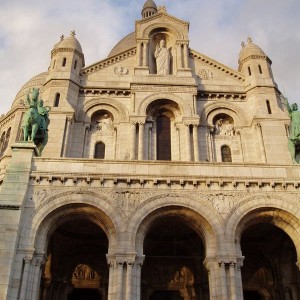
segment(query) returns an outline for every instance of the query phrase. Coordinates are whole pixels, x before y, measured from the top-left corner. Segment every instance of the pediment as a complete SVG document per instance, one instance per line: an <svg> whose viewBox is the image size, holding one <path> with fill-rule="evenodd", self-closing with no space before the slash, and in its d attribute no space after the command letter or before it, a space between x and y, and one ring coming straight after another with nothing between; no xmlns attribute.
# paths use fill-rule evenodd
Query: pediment
<svg viewBox="0 0 300 300"><path fill-rule="evenodd" d="M203 76L207 76L207 79L215 77L212 75L216 73L220 75L226 79L226 78L241 82L241 83L245 81L245 78L243 74L207 56L194 50L190 49L190 57L191 57L199 64L195 63L195 72L197 76L201 77L201 70L207 71L206 73L202 72Z"/></svg>

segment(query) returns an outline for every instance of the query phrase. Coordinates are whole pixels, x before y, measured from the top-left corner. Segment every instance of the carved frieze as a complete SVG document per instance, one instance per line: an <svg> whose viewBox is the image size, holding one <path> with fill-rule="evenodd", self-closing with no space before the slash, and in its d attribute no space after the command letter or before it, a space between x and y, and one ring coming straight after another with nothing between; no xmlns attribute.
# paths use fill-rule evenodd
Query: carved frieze
<svg viewBox="0 0 300 300"><path fill-rule="evenodd" d="M132 88L133 91L154 92L160 92L165 93L169 92L176 93L190 93L195 94L197 93L197 89L195 87L175 86L166 86L146 85L133 85Z"/></svg>

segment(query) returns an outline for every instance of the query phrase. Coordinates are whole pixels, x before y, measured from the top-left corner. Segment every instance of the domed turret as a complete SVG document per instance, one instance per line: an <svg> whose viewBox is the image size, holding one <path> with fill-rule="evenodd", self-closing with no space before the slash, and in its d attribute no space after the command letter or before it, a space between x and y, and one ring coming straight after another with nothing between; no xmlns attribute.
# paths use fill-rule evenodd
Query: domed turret
<svg viewBox="0 0 300 300"><path fill-rule="evenodd" d="M62 34L61 39L57 44L56 43L52 51L56 49L66 48L70 48L76 50L81 53L82 53L82 48L79 42L75 37L75 31L71 31L70 35L66 40Z"/></svg>
<svg viewBox="0 0 300 300"><path fill-rule="evenodd" d="M85 64L84 60L84 56L82 52L82 48L79 42L75 37L75 31L71 31L70 36L66 38L62 35L59 42L55 44L51 52L51 64L49 68L49 77L56 77L55 73L59 72L59 74L64 74L65 79L69 79L71 77L76 77L71 79L77 82L81 68L83 68Z"/></svg>
<svg viewBox="0 0 300 300"><path fill-rule="evenodd" d="M247 81L252 82L252 86L259 85L265 85L267 80L272 79L270 83L274 84L273 76L271 68L271 61L260 47L253 43L251 38L247 38L247 45L242 41L242 48L240 52L238 61L239 65L239 71L245 75Z"/></svg>
<svg viewBox="0 0 300 300"><path fill-rule="evenodd" d="M153 15L157 13L157 7L154 1L152 0L147 0L144 5L141 13L143 18L145 18Z"/></svg>
<svg viewBox="0 0 300 300"><path fill-rule="evenodd" d="M67 102L73 103L71 105L76 105L77 99L73 98L72 93L68 89L67 81L74 83L79 86L80 80L80 70L85 66L83 51L82 53L82 48L79 42L75 37L75 31L71 31L70 36L66 38L62 35L59 42L55 44L51 52L51 62L48 71L48 75L45 84L43 95L50 100L50 105L57 107L65 105L66 109L68 106ZM55 84L51 83L55 80Z"/></svg>
<svg viewBox="0 0 300 300"><path fill-rule="evenodd" d="M239 55L239 64L244 60L252 56L261 56L265 57L266 56L263 50L255 44L253 43L251 38L248 38L247 41L248 41L247 46L243 41L242 44L242 48Z"/></svg>

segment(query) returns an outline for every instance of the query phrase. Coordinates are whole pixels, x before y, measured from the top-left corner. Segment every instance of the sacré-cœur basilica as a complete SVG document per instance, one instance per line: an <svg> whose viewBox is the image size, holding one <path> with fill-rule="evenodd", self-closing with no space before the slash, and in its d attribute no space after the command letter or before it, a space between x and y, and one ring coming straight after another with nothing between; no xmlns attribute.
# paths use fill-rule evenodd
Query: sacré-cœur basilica
<svg viewBox="0 0 300 300"><path fill-rule="evenodd" d="M300 176L298 138L290 138L290 124L296 120L298 111L292 111L278 88L272 73L270 57L250 39L243 43L238 59L237 71L189 47L189 23L169 14L165 7L157 7L153 0L147 0L142 9L142 19L135 21L135 30L116 44L107 57L86 67L84 54L74 32L58 41L51 51L51 61L47 71L34 77L25 84L17 95L9 112L0 119L0 299L21 300L210 300L295 300L300 299L299 277L300 257Z"/></svg>

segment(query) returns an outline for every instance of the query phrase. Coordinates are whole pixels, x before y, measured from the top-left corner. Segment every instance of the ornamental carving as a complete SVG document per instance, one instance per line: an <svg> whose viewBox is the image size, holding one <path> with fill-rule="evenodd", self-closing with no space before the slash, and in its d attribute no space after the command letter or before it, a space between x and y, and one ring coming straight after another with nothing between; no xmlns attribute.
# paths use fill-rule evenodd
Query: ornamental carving
<svg viewBox="0 0 300 300"><path fill-rule="evenodd" d="M199 70L197 74L200 79L206 79L204 80L212 79L213 77L213 72L207 69L203 69Z"/></svg>
<svg viewBox="0 0 300 300"><path fill-rule="evenodd" d="M115 75L117 75L121 76L129 74L129 70L126 68L122 66L117 66L119 67L115 67L114 70Z"/></svg>

